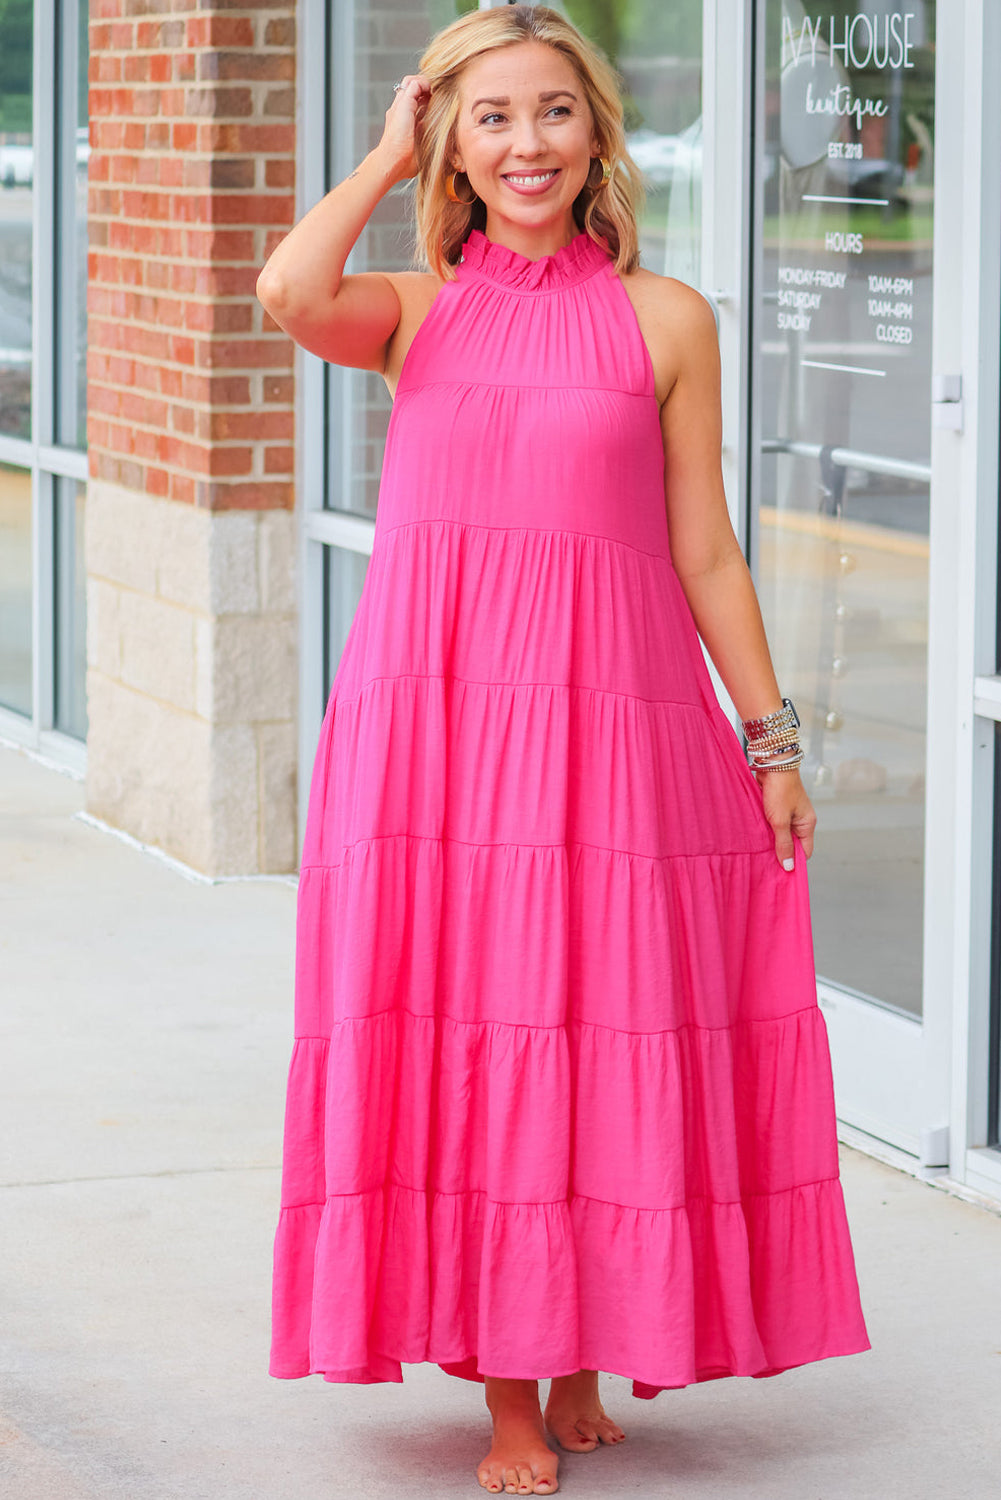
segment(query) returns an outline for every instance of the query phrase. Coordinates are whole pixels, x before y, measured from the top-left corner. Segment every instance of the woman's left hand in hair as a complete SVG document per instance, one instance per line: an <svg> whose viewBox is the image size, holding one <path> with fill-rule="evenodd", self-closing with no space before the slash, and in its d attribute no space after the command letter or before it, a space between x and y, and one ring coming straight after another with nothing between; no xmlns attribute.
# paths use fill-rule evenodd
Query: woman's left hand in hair
<svg viewBox="0 0 1001 1500"><path fill-rule="evenodd" d="M776 856L786 869L793 869L794 853L793 836L800 840L807 858L811 856L817 815L807 794L798 771L778 771L758 770L755 774L762 789L764 811L775 836Z"/></svg>

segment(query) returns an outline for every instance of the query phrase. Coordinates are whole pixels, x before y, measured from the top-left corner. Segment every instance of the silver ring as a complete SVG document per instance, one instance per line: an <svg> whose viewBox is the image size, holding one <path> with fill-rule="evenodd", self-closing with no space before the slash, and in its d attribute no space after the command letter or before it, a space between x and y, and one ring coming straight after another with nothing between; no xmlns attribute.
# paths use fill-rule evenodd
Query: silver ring
<svg viewBox="0 0 1001 1500"><path fill-rule="evenodd" d="M402 82L397 82L393 87L394 93L404 86Z"/></svg>

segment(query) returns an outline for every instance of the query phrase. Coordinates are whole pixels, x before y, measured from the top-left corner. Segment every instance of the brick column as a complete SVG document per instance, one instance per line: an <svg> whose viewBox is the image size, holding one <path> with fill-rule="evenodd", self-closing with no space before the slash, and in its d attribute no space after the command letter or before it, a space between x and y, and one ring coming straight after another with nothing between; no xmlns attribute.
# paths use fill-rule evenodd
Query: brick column
<svg viewBox="0 0 1001 1500"><path fill-rule="evenodd" d="M296 857L297 612L293 504L293 345L262 312L253 291L259 267L294 217L294 0L91 0L88 424L90 475L87 503L88 641L88 811L212 875L293 870Z"/></svg>

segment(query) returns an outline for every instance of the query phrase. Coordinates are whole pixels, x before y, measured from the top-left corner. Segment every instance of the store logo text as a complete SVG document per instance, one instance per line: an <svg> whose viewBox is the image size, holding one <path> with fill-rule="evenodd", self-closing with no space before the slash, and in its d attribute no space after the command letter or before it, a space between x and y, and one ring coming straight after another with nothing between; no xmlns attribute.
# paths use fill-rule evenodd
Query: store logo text
<svg viewBox="0 0 1001 1500"><path fill-rule="evenodd" d="M823 18L803 16L801 29L796 33L789 15L783 15L783 54L789 58L794 66L804 60L804 55L808 50L811 66L816 68L818 45L833 59L840 59L846 68L861 69L873 66L877 68L912 68L917 66L910 56L914 46L910 33L915 12L894 13L883 16L857 15L853 17L829 17L829 33L825 47L822 35Z"/></svg>

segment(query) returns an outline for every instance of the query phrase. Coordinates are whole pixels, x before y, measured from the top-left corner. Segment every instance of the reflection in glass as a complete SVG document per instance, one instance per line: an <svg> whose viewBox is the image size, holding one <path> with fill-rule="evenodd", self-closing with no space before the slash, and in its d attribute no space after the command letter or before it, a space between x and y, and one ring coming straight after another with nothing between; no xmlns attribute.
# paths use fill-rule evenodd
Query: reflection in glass
<svg viewBox="0 0 1001 1500"><path fill-rule="evenodd" d="M987 1132L983 1144L989 1147L1001 1148L1001 722L994 725L994 777L993 800L994 820L993 839L994 843L990 995Z"/></svg>
<svg viewBox="0 0 1001 1500"><path fill-rule="evenodd" d="M403 15L394 0L355 0L342 6L342 44L350 54L351 68L328 80L332 129L332 183L351 170L380 140L394 83L413 70L430 34L473 6L449 0L425 0ZM381 374L331 366L328 371L330 454L327 506L375 518L386 433L392 402ZM412 258L412 183L399 183L379 201L346 264L347 273L409 269Z"/></svg>
<svg viewBox="0 0 1001 1500"><path fill-rule="evenodd" d="M570 0L563 8L573 22L599 44L624 80L625 123L629 153L644 174L648 197L640 226L641 264L649 270L700 285L702 153L702 0L676 0L668 6L661 0L632 0L622 5L610 0L601 6ZM599 27L588 24L600 16Z"/></svg>
<svg viewBox="0 0 1001 1500"><path fill-rule="evenodd" d="M28 716L32 715L32 505L30 472L0 463L0 704Z"/></svg>
<svg viewBox="0 0 1001 1500"><path fill-rule="evenodd" d="M555 7L601 48L623 79L628 149L646 178L648 198L640 229L641 264L652 270L698 284L701 243L701 86L702 0L567 0ZM333 184L379 142L394 82L413 69L429 37L459 14L476 8L473 0L423 0L402 16L397 0L357 0L342 7L352 68L327 82L331 100ZM331 444L327 506L374 518L391 400L381 375L330 366L328 378ZM352 274L372 269L405 270L411 265L412 184L399 184L379 202L345 267Z"/></svg>
<svg viewBox="0 0 1001 1500"><path fill-rule="evenodd" d="M88 250L88 166L90 152L88 122L88 69L89 65L88 24L89 7L86 0L78 0L79 8L77 74L77 107L73 165L76 205L74 242L76 255L75 273L77 293L75 337L74 341L77 399L76 422L76 445L81 448L86 448L86 402L87 382L86 361Z"/></svg>
<svg viewBox="0 0 1001 1500"><path fill-rule="evenodd" d="M761 429L765 439L756 477L759 522L759 591L779 681L801 711L808 754L803 775L820 820L810 871L818 973L824 978L913 1013L921 1007L929 496L935 5L915 0L906 29L881 0L796 5L769 0L764 10L767 130L757 164L763 287L758 314Z"/></svg>
<svg viewBox="0 0 1001 1500"><path fill-rule="evenodd" d="M54 546L55 727L83 741L87 732L86 685L86 578L84 536L86 487L83 483L61 478L55 481Z"/></svg>
<svg viewBox="0 0 1001 1500"><path fill-rule="evenodd" d="M0 0L0 434L29 438L31 420L32 280L32 199L34 172L32 129L32 6L29 0Z"/></svg>
<svg viewBox="0 0 1001 1500"><path fill-rule="evenodd" d="M68 446L86 449L86 371L88 219L87 215L89 144L87 82L88 68L88 7L84 0L63 0L68 6L78 5L76 32L64 28L61 37L64 53L63 77L69 81L61 87L58 100L61 115L59 138L60 153L56 245L61 262L58 267L57 324L57 390L56 419L57 441Z"/></svg>
<svg viewBox="0 0 1001 1500"><path fill-rule="evenodd" d="M325 546L323 590L324 604L324 639L323 696L325 702L329 697L333 680L357 610L365 580L369 559L368 555L334 546Z"/></svg>

